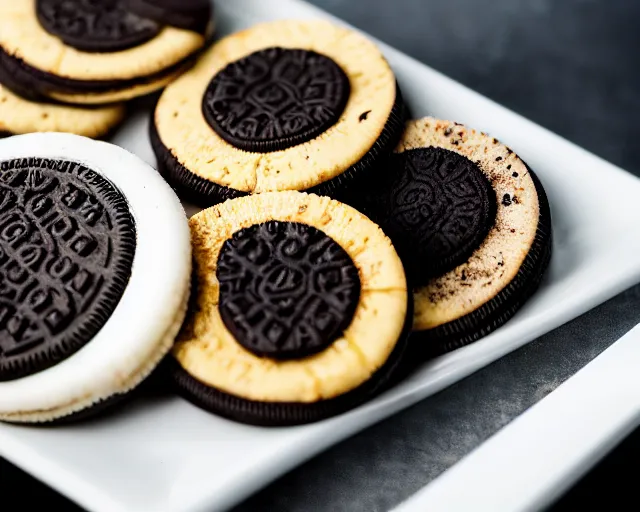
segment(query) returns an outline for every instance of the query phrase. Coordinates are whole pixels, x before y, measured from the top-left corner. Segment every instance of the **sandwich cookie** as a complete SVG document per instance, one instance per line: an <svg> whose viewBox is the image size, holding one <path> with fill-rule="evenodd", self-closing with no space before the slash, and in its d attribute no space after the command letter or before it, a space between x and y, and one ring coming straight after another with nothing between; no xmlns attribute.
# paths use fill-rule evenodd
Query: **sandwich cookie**
<svg viewBox="0 0 640 512"><path fill-rule="evenodd" d="M191 256L188 224L179 200L153 169L125 150L105 143L69 134L28 134L0 140L0 420L23 423L41 423L86 416L125 396L151 373L170 348L184 318L189 296Z"/></svg>
<svg viewBox="0 0 640 512"><path fill-rule="evenodd" d="M410 122L399 146L357 202L358 208L380 224L400 253L414 288L415 309L412 344L428 355L456 348L474 341L499 327L512 317L537 288L550 261L552 241L550 208L543 188L537 177L515 153L496 139L453 122L426 118Z"/></svg>
<svg viewBox="0 0 640 512"><path fill-rule="evenodd" d="M206 52L194 67L164 91L157 105L151 129L151 139L161 172L180 195L201 206L208 206L228 199L261 192L289 190L308 191L335 197L352 185L356 178L363 177L396 146L404 127L404 106L393 71L377 47L360 34L324 21L302 21L287 20L261 24L223 39Z"/></svg>
<svg viewBox="0 0 640 512"><path fill-rule="evenodd" d="M14 78L17 93L25 97L37 99L43 97L73 104L102 104L127 100L153 92L165 86L187 68L193 55L203 47L212 29L210 3L206 0L185 0L179 3L171 0L162 0L158 2L121 0L22 0L18 2L2 0L0 4L0 67Z"/></svg>
<svg viewBox="0 0 640 512"><path fill-rule="evenodd" d="M56 104L30 101L15 94L1 83L2 77L0 72L0 137L15 134L24 134L34 132L59 132L72 133L92 138L103 138L113 131L124 119L126 110L123 104L106 105L94 108L85 108Z"/></svg>
<svg viewBox="0 0 640 512"><path fill-rule="evenodd" d="M194 261L194 290L190 312L168 362L177 387L183 396L203 409L240 422L270 426L292 425L317 421L346 411L373 397L398 374L412 320L412 302L401 261L389 240L376 225L353 208L326 197L291 191L260 194L231 200L196 214L190 221Z"/></svg>

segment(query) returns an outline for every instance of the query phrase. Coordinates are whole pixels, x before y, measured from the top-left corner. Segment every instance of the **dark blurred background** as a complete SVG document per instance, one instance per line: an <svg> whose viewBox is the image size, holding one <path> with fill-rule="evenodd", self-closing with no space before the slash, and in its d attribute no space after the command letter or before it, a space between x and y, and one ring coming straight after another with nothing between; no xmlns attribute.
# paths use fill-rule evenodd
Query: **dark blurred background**
<svg viewBox="0 0 640 512"><path fill-rule="evenodd" d="M640 110L640 0L311 0L323 8L487 96L635 174L640 175L640 160L637 156ZM386 511L404 500L577 371L640 320L640 287L636 287L441 393L339 445L279 480L238 508L236 512L256 510L291 511ZM634 503L636 463L640 454L640 432L636 432L556 505L554 511L571 510L600 498L612 508L622 509L625 502ZM4 499L18 498L22 510L31 510L40 498L69 511L77 509L8 464L0 460L0 493Z"/></svg>

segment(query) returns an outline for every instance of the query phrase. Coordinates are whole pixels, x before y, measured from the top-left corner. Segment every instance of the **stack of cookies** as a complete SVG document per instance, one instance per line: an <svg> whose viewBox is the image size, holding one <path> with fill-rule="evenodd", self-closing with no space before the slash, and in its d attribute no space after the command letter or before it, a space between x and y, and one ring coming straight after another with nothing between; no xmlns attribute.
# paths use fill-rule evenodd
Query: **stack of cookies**
<svg viewBox="0 0 640 512"><path fill-rule="evenodd" d="M56 112L78 130L80 115L119 120L122 107L114 104L165 86L150 121L150 139L163 180L119 149L92 141L79 142L49 134L14 138L18 150L0 161L0 268L4 270L0 300L0 418L10 421L62 421L83 416L129 394L166 356L156 376L199 407L233 420L257 425L282 426L320 421L359 406L402 378L416 363L476 341L506 323L537 289L550 262L552 242L550 209L543 186L528 165L499 140L455 122L426 117L411 121L396 76L377 46L357 32L322 21L279 21L258 25L222 39L190 61L205 45L212 17L201 2L133 0L129 1L27 0L22 6L0 3L0 80L12 91L6 102L60 127ZM181 199L204 208L187 222L165 180ZM2 114L6 132L34 131L11 123L10 114ZM86 122L98 137L114 124L104 122ZM109 336L124 336L125 341L109 347ZM34 391L45 384L52 388L44 397ZM148 217L160 205L163 221ZM136 172L118 171L118 161ZM31 142L45 149L33 152Z"/></svg>
<svg viewBox="0 0 640 512"><path fill-rule="evenodd" d="M125 115L124 102L157 91L172 81L192 63L193 58L204 46L213 29L211 7L209 0L100 0L0 0L0 131L6 135L42 131L68 132L95 138L103 138L122 121Z"/></svg>

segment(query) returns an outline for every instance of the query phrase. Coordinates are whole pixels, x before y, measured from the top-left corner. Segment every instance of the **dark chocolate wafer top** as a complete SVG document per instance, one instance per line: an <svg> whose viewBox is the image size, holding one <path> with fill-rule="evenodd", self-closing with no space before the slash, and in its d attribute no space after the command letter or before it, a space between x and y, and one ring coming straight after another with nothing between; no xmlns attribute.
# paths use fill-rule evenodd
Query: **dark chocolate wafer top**
<svg viewBox="0 0 640 512"><path fill-rule="evenodd" d="M164 25L202 33L206 33L213 16L213 5L211 0L127 0L131 10L136 13L142 16L156 21Z"/></svg>
<svg viewBox="0 0 640 512"><path fill-rule="evenodd" d="M365 197L363 209L379 224L394 243L413 282L417 285L425 284L431 277L439 276L465 262L480 245L494 225L497 210L496 195L489 180L478 165L458 153L441 148L430 147L409 150L392 156L380 182L373 183Z"/></svg>
<svg viewBox="0 0 640 512"><path fill-rule="evenodd" d="M78 163L67 161L36 158L24 158L0 162L0 381L14 380L46 369L68 357L88 343L106 323L123 295L131 273L136 241L135 224L127 203L121 192L100 174Z"/></svg>
<svg viewBox="0 0 640 512"><path fill-rule="evenodd" d="M215 76L207 88L203 101L203 114L213 130L225 140L237 148L252 152L265 152L278 151L309 141L323 133L340 119L350 95L350 82L344 71L330 58L313 51L275 47L258 51L228 65Z"/></svg>
<svg viewBox="0 0 640 512"><path fill-rule="evenodd" d="M116 52L140 45L155 37L163 26L153 20L139 15L131 10L127 0L36 0L36 10L39 22L46 31L59 38L66 44L82 51L91 52Z"/></svg>
<svg viewBox="0 0 640 512"><path fill-rule="evenodd" d="M309 225L291 222L270 221L240 230L223 245L218 262L217 277L220 283L219 308L223 322L241 345L256 355L280 359L302 358L321 351L335 341L351 323L360 298L360 281L358 271L350 257L340 245L321 231Z"/></svg>

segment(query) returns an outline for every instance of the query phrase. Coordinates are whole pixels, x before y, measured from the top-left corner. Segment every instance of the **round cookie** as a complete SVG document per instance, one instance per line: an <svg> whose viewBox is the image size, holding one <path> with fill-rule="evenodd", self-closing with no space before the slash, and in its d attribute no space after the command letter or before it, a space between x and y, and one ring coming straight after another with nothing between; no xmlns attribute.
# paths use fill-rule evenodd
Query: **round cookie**
<svg viewBox="0 0 640 512"><path fill-rule="evenodd" d="M0 83L0 135L3 131L6 135L36 132L58 132L71 133L92 138L103 138L119 125L124 118L126 109L123 104L108 105L96 108L84 108L48 103L33 102L16 95Z"/></svg>
<svg viewBox="0 0 640 512"><path fill-rule="evenodd" d="M382 227L399 250L413 286L415 306L412 345L428 356L459 347L479 339L507 322L537 288L550 261L552 240L550 208L543 188L537 177L515 153L496 139L456 123L427 117L410 122L396 151L354 204Z"/></svg>
<svg viewBox="0 0 640 512"><path fill-rule="evenodd" d="M134 7L128 0L107 0L100 2L85 0L25 0L20 2L0 2L0 67L13 76L18 87L15 91L24 97L43 96L65 102L97 104L125 100L160 89L189 65L194 54L204 46L212 26L209 22L203 32L175 27L168 22L168 9L157 13ZM209 15L200 19L211 21L211 12L209 8Z"/></svg>
<svg viewBox="0 0 640 512"><path fill-rule="evenodd" d="M412 318L412 303L402 264L389 240L375 224L350 207L329 198L292 191L266 193L230 200L196 214L190 221L194 261L194 289L190 313L169 359L171 372L181 394L200 407L236 421L269 426L301 424L316 421L345 412L374 396L398 374Z"/></svg>
<svg viewBox="0 0 640 512"><path fill-rule="evenodd" d="M358 33L323 21L282 20L258 25L225 38L206 51L193 68L165 89L157 105L150 133L160 172L182 196L199 205L208 206L232 198L269 191L298 190L336 197L362 178L396 146L404 127L405 108L394 74L384 57L373 43Z"/></svg>
<svg viewBox="0 0 640 512"><path fill-rule="evenodd" d="M94 413L128 394L151 373L170 349L185 316L190 288L191 253L187 220L178 199L152 168L121 148L75 135L51 133L22 135L0 141L0 421L31 423L66 421ZM172 244L162 242L170 235Z"/></svg>

